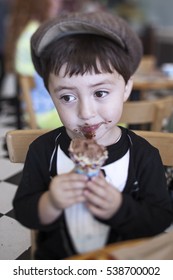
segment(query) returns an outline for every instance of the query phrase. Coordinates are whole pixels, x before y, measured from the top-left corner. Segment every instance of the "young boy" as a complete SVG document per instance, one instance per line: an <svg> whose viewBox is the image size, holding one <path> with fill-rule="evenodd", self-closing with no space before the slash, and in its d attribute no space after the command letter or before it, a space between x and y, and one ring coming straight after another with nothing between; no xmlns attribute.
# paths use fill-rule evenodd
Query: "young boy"
<svg viewBox="0 0 173 280"><path fill-rule="evenodd" d="M33 62L38 73L42 76L64 126L48 133L40 137L30 145L24 168L21 182L14 199L14 207L17 219L25 226L39 231L35 259L62 259L77 253L81 253L100 248L109 243L159 234L169 226L172 220L172 211L170 199L166 189L166 183L163 166L158 151L142 138L127 129L117 126L121 116L124 102L128 99L132 89L133 81L132 76L139 64L142 54L142 47L139 39L123 20L106 13L98 13L85 14L70 14L45 23L34 34L31 41L31 47ZM107 147L109 156L103 167L104 172L100 172L99 176L93 177L90 181L85 175L73 173L74 166L69 156L68 150L71 139L90 133L97 142Z"/></svg>

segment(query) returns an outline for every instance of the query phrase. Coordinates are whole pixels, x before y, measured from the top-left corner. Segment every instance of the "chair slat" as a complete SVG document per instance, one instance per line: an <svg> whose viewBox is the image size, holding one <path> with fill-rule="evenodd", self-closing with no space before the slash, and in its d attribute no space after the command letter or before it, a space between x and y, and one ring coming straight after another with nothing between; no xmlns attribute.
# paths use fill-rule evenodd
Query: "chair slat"
<svg viewBox="0 0 173 280"><path fill-rule="evenodd" d="M24 163L26 156L30 143L34 141L36 138L49 131L50 130L40 129L30 129L28 130L16 130L7 132L6 138L9 155L11 161L15 163ZM166 166L173 166L173 133L169 133L150 131L142 131L138 130L134 132L144 138L159 150L163 163Z"/></svg>

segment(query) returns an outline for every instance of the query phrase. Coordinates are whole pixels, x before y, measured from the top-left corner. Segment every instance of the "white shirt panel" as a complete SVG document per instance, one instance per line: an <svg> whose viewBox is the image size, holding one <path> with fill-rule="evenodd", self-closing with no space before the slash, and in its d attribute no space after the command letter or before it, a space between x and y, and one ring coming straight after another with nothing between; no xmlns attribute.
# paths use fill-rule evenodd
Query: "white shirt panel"
<svg viewBox="0 0 173 280"><path fill-rule="evenodd" d="M67 224L68 229L74 245L78 253L82 253L98 249L104 246L106 242L110 227L96 220L93 216L89 211L85 205L85 203L79 203L65 209L65 216ZM118 189L122 191L126 183L127 176L128 172L129 156L129 152L127 152L125 156L119 160L113 163L103 167L106 173L106 180ZM74 164L58 146L57 165L57 173L60 174L66 173L72 171L74 167Z"/></svg>

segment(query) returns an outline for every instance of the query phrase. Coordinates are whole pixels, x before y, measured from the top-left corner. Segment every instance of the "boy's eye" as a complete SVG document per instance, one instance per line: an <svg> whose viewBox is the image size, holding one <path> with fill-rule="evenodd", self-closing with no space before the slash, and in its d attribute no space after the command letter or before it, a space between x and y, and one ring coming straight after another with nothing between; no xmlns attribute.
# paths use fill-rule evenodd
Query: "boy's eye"
<svg viewBox="0 0 173 280"><path fill-rule="evenodd" d="M96 91L95 94L96 97L99 98L103 98L108 95L108 92L106 91Z"/></svg>
<svg viewBox="0 0 173 280"><path fill-rule="evenodd" d="M76 98L72 95L64 95L63 97L62 95L60 99L63 100L63 101L69 103L67 102L71 102L75 100Z"/></svg>

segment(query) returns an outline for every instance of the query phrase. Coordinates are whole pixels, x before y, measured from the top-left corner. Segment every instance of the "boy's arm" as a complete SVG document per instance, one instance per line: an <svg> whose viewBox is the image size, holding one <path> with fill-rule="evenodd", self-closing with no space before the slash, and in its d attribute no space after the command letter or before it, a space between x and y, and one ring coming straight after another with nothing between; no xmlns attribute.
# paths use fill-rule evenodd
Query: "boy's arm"
<svg viewBox="0 0 173 280"><path fill-rule="evenodd" d="M57 218L53 224L48 226L42 224L40 220L38 208L39 203L40 199L44 193L48 191L48 187L51 181L49 171L49 161L50 155L48 150L48 154L44 149L44 147L41 147L40 143L33 143L30 147L27 155L22 175L22 178L14 198L13 203L16 218L20 223L29 228L36 229L46 229L46 227L51 228L55 226L59 222L58 213L57 214Z"/></svg>
<svg viewBox="0 0 173 280"><path fill-rule="evenodd" d="M44 225L48 225L54 222L62 213L62 209L57 209L57 207L55 207L50 195L50 193L49 191L45 191L40 198L38 203L38 207L40 222Z"/></svg>
<svg viewBox="0 0 173 280"><path fill-rule="evenodd" d="M125 239L135 238L154 235L158 234L166 229L170 224L173 220L173 212L170 197L167 190L164 169L159 156L158 152L156 150L151 157L147 159L147 155L140 167L140 172L138 172L138 191L134 194L127 190L122 193L122 202L120 207L116 213L109 219L101 221L108 224ZM132 185L131 188L132 191Z"/></svg>
<svg viewBox="0 0 173 280"><path fill-rule="evenodd" d="M42 224L49 224L53 222L61 215L63 210L77 203L84 202L85 198L83 194L84 189L88 180L87 176L80 174L79 174L72 172L68 172L70 173L65 173L54 177L51 181L48 191L44 192L42 196L40 198L38 206L39 216L40 220Z"/></svg>

